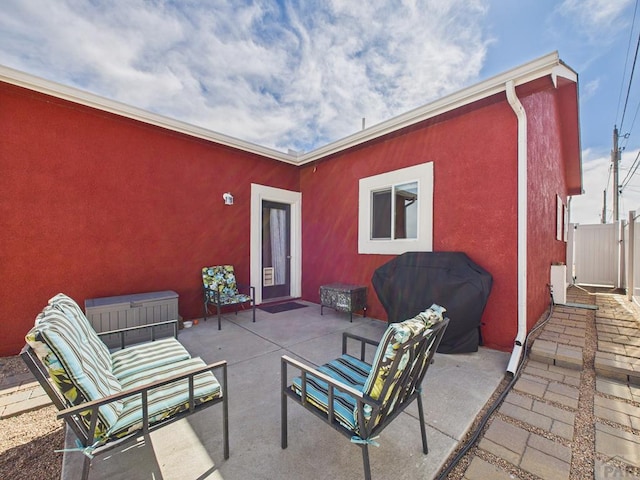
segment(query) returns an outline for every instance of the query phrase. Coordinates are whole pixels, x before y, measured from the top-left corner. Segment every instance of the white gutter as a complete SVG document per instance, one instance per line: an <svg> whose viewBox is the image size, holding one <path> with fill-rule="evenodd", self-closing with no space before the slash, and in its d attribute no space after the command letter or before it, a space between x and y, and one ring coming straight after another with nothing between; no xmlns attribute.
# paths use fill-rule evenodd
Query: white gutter
<svg viewBox="0 0 640 480"><path fill-rule="evenodd" d="M515 374L522 356L524 343L527 333L527 213L527 120L526 113L516 94L514 80L508 80L505 85L507 100L517 117L518 127L517 139L518 143L517 153L518 173L518 225L518 251L517 255L518 271L518 292L517 333L511 357L507 367L508 372Z"/></svg>

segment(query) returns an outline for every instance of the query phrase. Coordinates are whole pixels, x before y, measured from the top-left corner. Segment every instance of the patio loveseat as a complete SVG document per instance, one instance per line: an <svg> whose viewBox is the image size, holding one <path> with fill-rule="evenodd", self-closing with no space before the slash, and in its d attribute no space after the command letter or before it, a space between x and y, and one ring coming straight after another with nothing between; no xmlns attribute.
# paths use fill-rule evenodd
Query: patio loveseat
<svg viewBox="0 0 640 480"><path fill-rule="evenodd" d="M85 453L82 478L88 479L91 459L98 454L135 437L142 431L144 434L214 404L222 403L224 459L229 458L227 386L227 362L223 361L207 365L199 358L193 358L177 340L178 329L176 320L96 334L82 311L75 301L63 294L54 296L36 318L35 325L26 335L27 343L21 353L23 359L58 409L58 418L62 418L77 436L77 447L65 450ZM168 324L174 325L174 337L166 339L124 347L125 332L145 328L155 328ZM121 340L121 349L110 352L98 336L119 333ZM222 385L214 374L214 369L221 371Z"/></svg>

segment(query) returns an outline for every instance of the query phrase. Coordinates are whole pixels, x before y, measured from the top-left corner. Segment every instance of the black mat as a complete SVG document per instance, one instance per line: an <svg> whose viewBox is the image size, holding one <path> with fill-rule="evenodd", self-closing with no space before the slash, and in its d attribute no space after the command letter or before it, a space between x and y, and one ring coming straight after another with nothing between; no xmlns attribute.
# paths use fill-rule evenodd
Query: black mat
<svg viewBox="0 0 640 480"><path fill-rule="evenodd" d="M256 308L273 314L297 309L307 307L307 305L295 302L280 303L282 304L260 306Z"/></svg>

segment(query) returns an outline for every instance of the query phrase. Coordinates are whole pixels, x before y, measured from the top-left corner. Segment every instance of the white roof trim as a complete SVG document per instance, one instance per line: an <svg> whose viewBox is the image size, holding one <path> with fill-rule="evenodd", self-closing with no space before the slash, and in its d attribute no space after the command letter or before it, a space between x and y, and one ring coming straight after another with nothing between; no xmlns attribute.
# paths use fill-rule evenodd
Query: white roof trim
<svg viewBox="0 0 640 480"><path fill-rule="evenodd" d="M15 85L100 110L161 127L170 130L217 143L278 160L294 164L296 163L296 157L270 148L261 146L184 122L154 113L72 87L57 83L0 65L0 81Z"/></svg>
<svg viewBox="0 0 640 480"><path fill-rule="evenodd" d="M513 81L516 87L547 75L553 75L554 85L558 76L562 76L577 82L577 74L561 62L556 51L533 61L490 78L482 82L461 90L418 108L366 129L340 140L314 150L299 157L299 163L302 164L317 160L323 157L374 139L436 116L445 113L506 90L505 84L509 81Z"/></svg>
<svg viewBox="0 0 640 480"><path fill-rule="evenodd" d="M0 65L0 81L15 85L66 100L178 132L294 165L302 165L339 152L436 116L453 110L498 93L504 92L506 83L512 80L516 87L549 74L557 87L557 77L562 77L577 83L577 74L560 60L557 51L549 54L444 97L430 103L304 154L293 155L248 142L204 128L147 111L75 88L67 86Z"/></svg>

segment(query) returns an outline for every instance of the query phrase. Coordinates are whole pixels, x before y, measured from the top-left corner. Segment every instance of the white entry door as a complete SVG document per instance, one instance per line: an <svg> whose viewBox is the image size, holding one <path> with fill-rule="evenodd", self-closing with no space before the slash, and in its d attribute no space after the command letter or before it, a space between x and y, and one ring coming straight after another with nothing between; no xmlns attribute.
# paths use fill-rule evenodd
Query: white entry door
<svg viewBox="0 0 640 480"><path fill-rule="evenodd" d="M267 287L274 285L276 271L274 267L273 275L264 269L271 267L272 259L266 258L265 251L265 244L263 239L265 211L265 205L270 209L277 206L275 218L280 216L278 209L288 209L288 231L285 235L289 237L283 240L288 243L288 254L285 254L289 276L287 283L288 294L283 296L296 298L301 296L301 207L302 193L255 184L251 184L251 243L250 247L251 255L250 263L251 267L251 285L255 287L256 293L256 303L260 304L267 299L280 296L282 292L277 289L273 290Z"/></svg>

